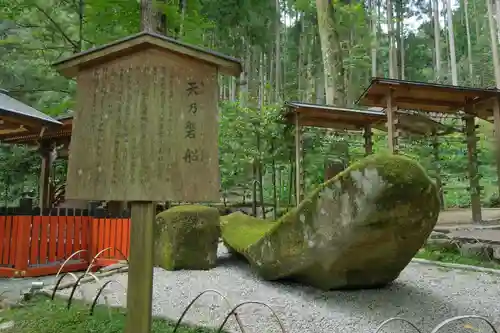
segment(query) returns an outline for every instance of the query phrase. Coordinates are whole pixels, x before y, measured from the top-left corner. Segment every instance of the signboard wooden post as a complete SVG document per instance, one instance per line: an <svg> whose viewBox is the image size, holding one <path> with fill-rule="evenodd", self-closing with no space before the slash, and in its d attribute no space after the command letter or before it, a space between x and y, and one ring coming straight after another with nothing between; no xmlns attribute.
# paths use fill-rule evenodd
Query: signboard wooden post
<svg viewBox="0 0 500 333"><path fill-rule="evenodd" d="M167 37L148 32L143 32L107 45L86 51L54 65L66 77L77 77L77 99L69 157L66 197L70 199L88 200L131 201L131 226L130 262L127 299L128 317L126 331L130 333L150 333L151 317L154 201L219 201L218 126L218 90L217 77L219 73L239 76L242 64L236 59L184 44Z"/></svg>

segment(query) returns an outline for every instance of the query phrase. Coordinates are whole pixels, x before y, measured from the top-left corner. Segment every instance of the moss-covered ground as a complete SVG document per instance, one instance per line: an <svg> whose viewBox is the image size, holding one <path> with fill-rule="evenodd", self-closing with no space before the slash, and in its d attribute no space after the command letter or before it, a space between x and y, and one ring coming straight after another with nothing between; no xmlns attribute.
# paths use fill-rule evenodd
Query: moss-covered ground
<svg viewBox="0 0 500 333"><path fill-rule="evenodd" d="M460 254L458 249L445 249L433 246L426 246L417 253L415 257L428 260L448 263L452 263L475 266L483 267L487 268L500 269L500 263L490 260L475 256L463 256Z"/></svg>
<svg viewBox="0 0 500 333"><path fill-rule="evenodd" d="M0 325L12 320L16 323L13 328L1 332L6 333L123 333L126 315L123 309L112 308L110 314L107 307L103 306L96 307L93 317L89 315L89 306L81 302L74 301L69 311L66 307L66 301L59 299L52 301L47 297L38 295L21 308L13 309L0 312ZM157 318L153 318L152 333L168 333L172 332L175 325L172 321ZM215 332L215 330L199 327L182 326L177 332L182 333L206 333Z"/></svg>

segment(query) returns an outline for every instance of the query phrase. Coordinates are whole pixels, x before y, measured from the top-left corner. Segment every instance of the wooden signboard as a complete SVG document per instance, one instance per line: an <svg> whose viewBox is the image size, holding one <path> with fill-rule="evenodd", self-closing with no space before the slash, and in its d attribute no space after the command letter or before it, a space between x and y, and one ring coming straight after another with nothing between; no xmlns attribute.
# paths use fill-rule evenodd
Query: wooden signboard
<svg viewBox="0 0 500 333"><path fill-rule="evenodd" d="M232 74L238 74L239 62L195 49L195 53L186 55L187 50L193 52L193 48L189 48L165 37L148 33L142 33L124 41L84 54L78 59L68 60L58 65L61 71L71 76L76 75L78 89L69 159L66 198L83 200L132 201L219 201L218 124L218 71L229 68ZM202 58L208 54L217 60Z"/></svg>
<svg viewBox="0 0 500 333"><path fill-rule="evenodd" d="M218 94L217 77L219 71L238 76L241 71L241 64L235 59L205 51L150 32L143 32L117 42L79 54L55 65L64 75L77 78L77 107L73 121L73 129L70 148L66 195L68 199L122 201L131 201L131 230L129 266L126 333L150 333L151 323L153 267L153 242L154 201L219 201L218 126Z"/></svg>

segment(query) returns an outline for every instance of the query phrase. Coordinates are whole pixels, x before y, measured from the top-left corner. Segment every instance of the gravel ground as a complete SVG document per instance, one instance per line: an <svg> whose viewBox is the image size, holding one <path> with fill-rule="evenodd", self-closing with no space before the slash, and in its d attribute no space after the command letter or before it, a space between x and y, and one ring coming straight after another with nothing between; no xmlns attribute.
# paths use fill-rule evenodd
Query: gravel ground
<svg viewBox="0 0 500 333"><path fill-rule="evenodd" d="M262 301L270 305L275 311L285 327L286 332L299 333L307 332L370 333L384 320L396 316L406 318L414 323L426 333L430 332L440 322L453 316L469 314L481 315L490 318L496 326L500 328L500 277L488 274L446 269L413 263L406 268L396 282L386 289L355 291L339 291L324 292L296 284L261 281L245 264L228 256L226 250L221 247L219 267L208 271L184 271L168 272L155 267L154 274L153 314L177 319L192 299L206 289L216 289L226 296L233 305L246 300ZM218 327L229 310L217 295L207 294L198 300L185 317L186 322ZM277 322L269 314L269 310L255 305L246 305L238 312L247 332L280 332ZM489 333L493 332L477 319L457 323L443 329L439 333ZM110 305L125 305L126 297L119 284L111 283L106 293ZM380 333L416 333L401 323L391 323ZM96 293L98 284L90 283L80 287L85 297L91 299ZM127 286L127 274L121 274L106 278L119 281L123 286ZM225 328L237 333L236 321L231 317Z"/></svg>
<svg viewBox="0 0 500 333"><path fill-rule="evenodd" d="M26 290L30 289L33 282L44 282L44 285L51 285L55 283L55 276L46 276L48 277L32 278L18 278L16 279L0 278L0 295L9 299L16 300L20 298L22 292Z"/></svg>

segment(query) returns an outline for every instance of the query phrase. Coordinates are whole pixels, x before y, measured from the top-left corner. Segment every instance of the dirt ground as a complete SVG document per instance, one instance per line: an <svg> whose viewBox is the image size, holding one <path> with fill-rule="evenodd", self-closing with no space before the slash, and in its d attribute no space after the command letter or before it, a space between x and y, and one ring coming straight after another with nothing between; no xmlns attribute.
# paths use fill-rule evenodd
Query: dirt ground
<svg viewBox="0 0 500 333"><path fill-rule="evenodd" d="M453 225L472 224L472 214L470 209L450 209L445 211L441 212L438 220L438 225ZM482 208L482 215L483 221L488 222L495 222L496 219L500 225L500 208Z"/></svg>

